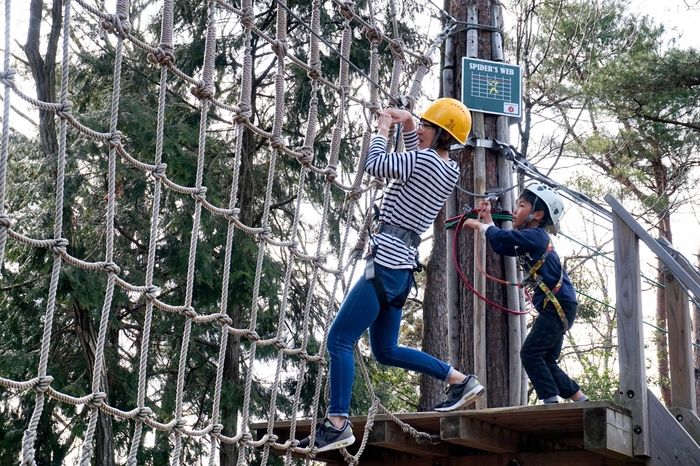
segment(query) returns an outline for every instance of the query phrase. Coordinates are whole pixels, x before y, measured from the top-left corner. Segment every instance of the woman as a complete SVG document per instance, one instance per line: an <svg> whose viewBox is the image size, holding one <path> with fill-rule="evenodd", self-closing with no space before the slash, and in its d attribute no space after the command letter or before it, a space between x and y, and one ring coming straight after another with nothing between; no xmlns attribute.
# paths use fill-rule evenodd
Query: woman
<svg viewBox="0 0 700 466"><path fill-rule="evenodd" d="M454 142L465 143L471 126L471 116L466 106L456 99L442 98L433 102L422 115L417 130L410 111L393 108L384 109L378 116L378 131L371 143L365 167L367 174L390 179L383 198L379 214L379 224L371 240L371 248L365 272L347 295L329 331L328 350L330 357L330 400L328 417L317 427L313 445L322 451L347 447L355 441L348 418L351 392L354 379L354 346L365 330L369 328L371 349L377 361L381 364L399 367L435 377L450 384L447 400L434 408L440 411L455 410L473 400L485 390L473 375L467 376L432 356L417 350L397 345L404 302L413 284L413 272L418 266L418 247L421 235L429 228L459 179L459 165L449 158L449 148ZM388 134L391 126L402 124L405 145L408 151L400 153L386 151ZM310 446L310 436L300 441L299 448Z"/></svg>

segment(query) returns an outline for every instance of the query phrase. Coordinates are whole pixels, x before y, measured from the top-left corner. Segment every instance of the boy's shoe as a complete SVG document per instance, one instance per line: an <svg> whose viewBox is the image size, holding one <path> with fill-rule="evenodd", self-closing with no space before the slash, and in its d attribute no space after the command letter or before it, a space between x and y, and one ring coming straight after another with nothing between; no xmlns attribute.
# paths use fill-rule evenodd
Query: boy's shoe
<svg viewBox="0 0 700 466"><path fill-rule="evenodd" d="M474 401L485 392L485 388L480 384L475 375L468 375L466 379L460 383L450 385L447 391L447 400L436 406L434 409L442 412L455 410Z"/></svg>
<svg viewBox="0 0 700 466"><path fill-rule="evenodd" d="M318 424L315 437L314 446L318 448L318 452L321 452L348 447L355 442L355 438L352 432L352 424L347 419L342 429L336 429L327 417L322 423ZM301 440L298 445L299 448L308 448L310 443L310 436Z"/></svg>

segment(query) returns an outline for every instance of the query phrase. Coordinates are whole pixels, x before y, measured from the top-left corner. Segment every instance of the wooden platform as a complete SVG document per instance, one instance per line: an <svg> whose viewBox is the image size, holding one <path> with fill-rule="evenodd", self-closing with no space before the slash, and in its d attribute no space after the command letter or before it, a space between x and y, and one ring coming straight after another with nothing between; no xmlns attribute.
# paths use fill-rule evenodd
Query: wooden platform
<svg viewBox="0 0 700 466"><path fill-rule="evenodd" d="M633 429L631 413L622 407L606 401L460 411L451 413L432 412L403 414L396 416L417 430L431 434L437 443L423 445L419 444L386 416L377 416L368 440L367 447L361 457L361 464L369 466L403 465L408 466L518 466L573 465L579 466L596 465L642 465L646 462L632 455ZM356 454L365 431L366 417L352 417L353 431L357 441L347 451ZM338 451L319 453L314 459L332 464L345 464L344 460ZM290 422L277 422L273 431L282 443L289 438ZM301 439L309 434L311 421L298 421L296 438ZM260 439L266 432L267 424L252 424L251 429Z"/></svg>

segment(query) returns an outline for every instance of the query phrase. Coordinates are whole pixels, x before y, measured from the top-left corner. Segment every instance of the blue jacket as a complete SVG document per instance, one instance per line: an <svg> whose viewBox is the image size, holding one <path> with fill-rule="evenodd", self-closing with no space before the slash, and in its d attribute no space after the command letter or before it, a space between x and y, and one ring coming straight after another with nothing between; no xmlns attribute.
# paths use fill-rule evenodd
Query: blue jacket
<svg viewBox="0 0 700 466"><path fill-rule="evenodd" d="M541 259L549 244L550 240L549 234L542 228L530 228L522 230L503 230L494 226L490 226L485 233L494 252L501 255L517 257L521 263L526 277L533 265ZM550 290L554 288L562 276L562 282L561 287L555 295L560 302L568 302L577 303L576 293L565 270L562 275L562 268L560 259L553 247L551 251L547 256L544 264L536 271ZM536 286L532 299L535 308L541 313L545 297L544 292Z"/></svg>

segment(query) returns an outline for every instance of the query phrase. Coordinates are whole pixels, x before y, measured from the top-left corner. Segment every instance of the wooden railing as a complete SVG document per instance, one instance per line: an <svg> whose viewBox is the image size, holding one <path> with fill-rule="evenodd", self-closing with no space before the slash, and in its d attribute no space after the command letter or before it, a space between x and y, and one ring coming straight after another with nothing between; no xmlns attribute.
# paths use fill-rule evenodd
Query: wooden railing
<svg viewBox="0 0 700 466"><path fill-rule="evenodd" d="M639 244L640 239L659 258L667 270L666 298L668 322L669 359L672 397L670 410L685 429L692 435L692 429L697 426L696 404L694 384L694 371L692 359L691 328L689 308L689 297L685 290L700 298L700 277L694 267L681 260L680 256L670 243L654 239L611 194L604 197L613 210L613 225L616 286L616 305L618 320L618 335L620 374L620 382L617 402L632 411L634 451L635 456L652 456L650 434L654 426L650 426L650 402L657 410L658 400L649 400L653 395L648 392L646 378L646 365L645 361Z"/></svg>

